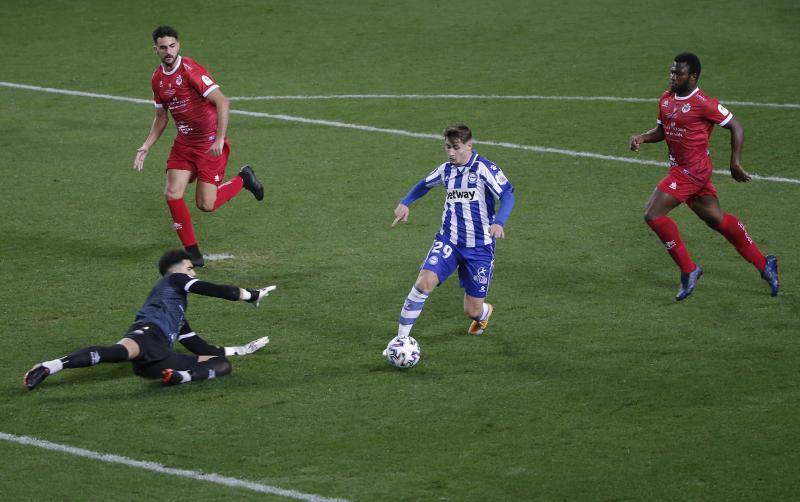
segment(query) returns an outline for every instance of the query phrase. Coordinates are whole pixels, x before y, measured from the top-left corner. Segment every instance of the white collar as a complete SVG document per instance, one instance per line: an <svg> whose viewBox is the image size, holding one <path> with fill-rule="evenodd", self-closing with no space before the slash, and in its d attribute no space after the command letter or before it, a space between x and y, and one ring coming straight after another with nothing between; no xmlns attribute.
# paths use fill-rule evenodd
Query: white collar
<svg viewBox="0 0 800 502"><path fill-rule="evenodd" d="M176 60L172 70L168 72L162 62L162 65L161 63L163 75L171 75L175 73L180 66L182 61L182 57L179 55Z"/></svg>
<svg viewBox="0 0 800 502"><path fill-rule="evenodd" d="M678 94L675 94L675 99L680 101L689 99L690 98L700 90L699 86L698 88L697 86L689 95L682 97L676 95Z"/></svg>

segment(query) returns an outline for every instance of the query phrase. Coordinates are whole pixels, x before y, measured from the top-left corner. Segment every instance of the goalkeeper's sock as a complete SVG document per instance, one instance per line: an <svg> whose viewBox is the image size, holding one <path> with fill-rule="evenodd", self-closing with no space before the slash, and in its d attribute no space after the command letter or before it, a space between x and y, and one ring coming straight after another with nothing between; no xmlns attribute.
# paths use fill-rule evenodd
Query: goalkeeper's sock
<svg viewBox="0 0 800 502"><path fill-rule="evenodd" d="M60 361L64 368L78 368L92 366L104 362L123 362L128 360L128 350L122 345L116 344L109 347L92 346L80 350L61 358Z"/></svg>
<svg viewBox="0 0 800 502"><path fill-rule="evenodd" d="M214 357L197 365L201 368L192 369L187 372L178 372L182 374L186 373L190 374L187 380L184 376L184 380L182 383L192 380L206 380L225 376L231 373L232 369L232 365L228 359L224 357Z"/></svg>
<svg viewBox="0 0 800 502"><path fill-rule="evenodd" d="M401 310L399 321L398 333L397 336L408 336L415 322L419 316L429 295L420 291L416 287L412 287Z"/></svg>

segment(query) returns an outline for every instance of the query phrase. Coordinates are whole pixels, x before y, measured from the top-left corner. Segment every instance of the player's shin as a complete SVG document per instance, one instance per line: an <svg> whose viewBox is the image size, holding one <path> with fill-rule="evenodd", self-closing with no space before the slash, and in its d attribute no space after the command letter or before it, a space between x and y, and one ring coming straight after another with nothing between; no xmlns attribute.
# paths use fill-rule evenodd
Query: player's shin
<svg viewBox="0 0 800 502"><path fill-rule="evenodd" d="M215 357L199 364L196 368L186 371L179 372L183 378L182 383L186 383L190 381L206 380L216 378L223 377L231 373L232 369L232 365L228 359L224 357Z"/></svg>
<svg viewBox="0 0 800 502"><path fill-rule="evenodd" d="M93 346L82 349L57 360L43 363L53 373L60 371L59 363L64 368L78 368L92 366L104 362L114 363L128 361L128 350L122 345L116 344L109 347L105 347Z"/></svg>
<svg viewBox="0 0 800 502"><path fill-rule="evenodd" d="M188 247L197 244L197 240L193 230L192 219L188 207L183 199L171 199L166 201L173 220L173 227L176 231L181 242L184 247Z"/></svg>
<svg viewBox="0 0 800 502"><path fill-rule="evenodd" d="M654 232L655 232L666 248L671 257L680 268L682 273L690 273L697 267L689 255L681 239L677 226L673 220L666 216L662 216L646 222Z"/></svg>
<svg viewBox="0 0 800 502"><path fill-rule="evenodd" d="M412 328L414 323L419 316L429 295L419 291L416 287L412 287L401 310L398 331L398 336L408 336Z"/></svg>
<svg viewBox="0 0 800 502"><path fill-rule="evenodd" d="M213 210L215 210L227 202L241 191L244 182L240 176L235 176L230 180L217 188L217 196L215 201Z"/></svg>
<svg viewBox="0 0 800 502"><path fill-rule="evenodd" d="M715 229L720 233L734 246L739 254L746 260L755 266L759 271L763 271L766 264L766 259L748 233L744 224L733 215L726 213L723 218L722 223Z"/></svg>

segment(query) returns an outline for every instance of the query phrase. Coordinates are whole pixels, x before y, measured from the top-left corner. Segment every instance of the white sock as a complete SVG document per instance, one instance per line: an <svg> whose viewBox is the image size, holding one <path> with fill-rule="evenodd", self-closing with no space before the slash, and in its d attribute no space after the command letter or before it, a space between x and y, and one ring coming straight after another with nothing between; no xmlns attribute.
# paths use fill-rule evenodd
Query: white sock
<svg viewBox="0 0 800 502"><path fill-rule="evenodd" d="M189 371L183 370L185 371L176 371L177 374L181 375L182 379L181 383L185 383L191 381L192 379L191 375Z"/></svg>
<svg viewBox="0 0 800 502"><path fill-rule="evenodd" d="M54 360L48 361L42 363L42 366L46 367L49 371L51 375L57 373L63 369L63 363L59 358Z"/></svg>
<svg viewBox="0 0 800 502"><path fill-rule="evenodd" d="M474 320L480 321L485 320L488 314L489 310L489 308L485 301L482 307L482 312L479 318L478 318Z"/></svg>

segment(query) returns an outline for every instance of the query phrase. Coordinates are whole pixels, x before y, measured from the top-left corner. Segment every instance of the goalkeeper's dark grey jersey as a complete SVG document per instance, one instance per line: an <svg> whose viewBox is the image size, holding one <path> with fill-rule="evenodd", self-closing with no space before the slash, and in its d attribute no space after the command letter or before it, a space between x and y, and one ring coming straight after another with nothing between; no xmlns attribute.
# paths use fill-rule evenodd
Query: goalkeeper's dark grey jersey
<svg viewBox="0 0 800 502"><path fill-rule="evenodd" d="M148 323L156 325L167 338L170 346L174 345L185 322L185 316L188 305L187 294L191 285L198 280L182 273L173 273L162 278L156 283L144 304L136 314L135 323L140 324Z"/></svg>

